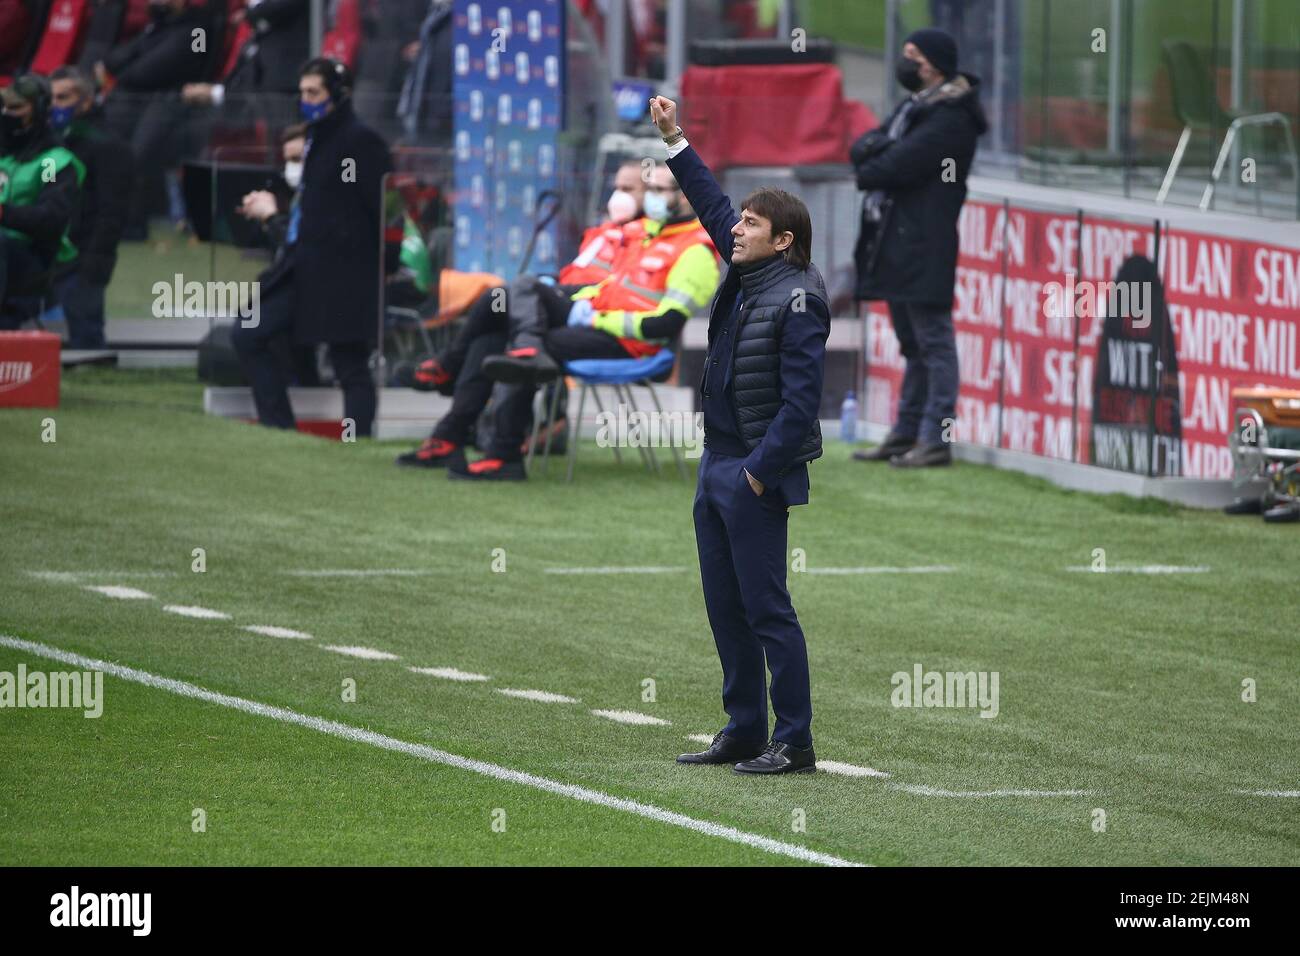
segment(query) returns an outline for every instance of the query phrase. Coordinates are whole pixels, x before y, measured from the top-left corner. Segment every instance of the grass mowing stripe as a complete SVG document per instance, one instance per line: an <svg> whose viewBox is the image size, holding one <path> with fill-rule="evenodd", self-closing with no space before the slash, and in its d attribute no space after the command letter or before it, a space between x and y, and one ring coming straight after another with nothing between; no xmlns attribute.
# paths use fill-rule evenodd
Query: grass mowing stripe
<svg viewBox="0 0 1300 956"><path fill-rule="evenodd" d="M185 697L296 725L353 742L362 743L588 803L599 805L804 862L835 866L858 866L862 864L719 824L697 819L651 805L616 797L583 787L563 783L484 761L463 757L423 745L414 744L345 724L298 713L292 710L215 692L191 684L7 635L0 635L1 645L87 670L99 670L116 677Z"/></svg>

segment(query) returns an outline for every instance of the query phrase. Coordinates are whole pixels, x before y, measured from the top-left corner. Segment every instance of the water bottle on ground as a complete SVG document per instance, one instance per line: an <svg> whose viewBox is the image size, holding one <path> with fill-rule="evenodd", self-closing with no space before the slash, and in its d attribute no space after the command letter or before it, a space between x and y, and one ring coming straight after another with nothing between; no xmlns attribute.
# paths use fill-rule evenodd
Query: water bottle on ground
<svg viewBox="0 0 1300 956"><path fill-rule="evenodd" d="M847 443L852 443L857 440L858 404L853 391L849 390L841 406L841 440Z"/></svg>

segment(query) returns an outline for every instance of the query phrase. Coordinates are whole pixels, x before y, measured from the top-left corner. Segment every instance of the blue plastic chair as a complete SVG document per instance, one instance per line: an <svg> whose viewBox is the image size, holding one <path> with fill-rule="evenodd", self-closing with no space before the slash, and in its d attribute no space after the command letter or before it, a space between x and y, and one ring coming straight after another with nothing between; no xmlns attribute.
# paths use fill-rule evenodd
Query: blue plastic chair
<svg viewBox="0 0 1300 956"><path fill-rule="evenodd" d="M675 353L667 348L652 355L638 359L584 359L571 361L565 364L565 372L578 380L581 386L577 414L568 440L566 481L572 481L576 458L579 433L587 395L590 391L601 413L606 412L595 385L612 385L621 402L626 402L631 413L638 412L631 385L644 385L649 391L657 412L662 413L663 409L653 386L653 380L670 374L676 360ZM561 388L553 389L547 417L547 439L545 451L549 468L550 437L553 433ZM637 446L644 464L652 473L659 473L659 465L652 446ZM535 415L527 465L530 472L539 434L541 415ZM671 449L681 478L687 479L686 468L678 448L672 444ZM621 453L616 442L612 447L617 461L621 464Z"/></svg>

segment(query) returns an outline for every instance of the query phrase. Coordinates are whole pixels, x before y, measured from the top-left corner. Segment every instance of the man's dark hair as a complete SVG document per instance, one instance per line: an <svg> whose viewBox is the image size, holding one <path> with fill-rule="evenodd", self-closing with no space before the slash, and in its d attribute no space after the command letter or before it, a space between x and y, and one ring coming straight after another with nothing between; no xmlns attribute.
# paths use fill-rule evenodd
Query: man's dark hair
<svg viewBox="0 0 1300 956"><path fill-rule="evenodd" d="M303 123L293 123L283 128L280 135L279 144L282 146L292 140L302 138L306 138L308 130L307 124Z"/></svg>
<svg viewBox="0 0 1300 956"><path fill-rule="evenodd" d="M299 79L310 74L320 77L331 97L336 103L348 97L352 93L353 80L351 72L344 63L325 57L314 57L303 64L299 71Z"/></svg>
<svg viewBox="0 0 1300 956"><path fill-rule="evenodd" d="M811 261L812 229L810 215L806 206L799 198L783 189L764 187L754 191L742 202L741 207L770 220L772 239L787 231L792 233L793 241L784 253L786 261L796 268L802 270L808 268Z"/></svg>
<svg viewBox="0 0 1300 956"><path fill-rule="evenodd" d="M55 69L50 75L50 81L70 80L76 85L83 95L94 96L96 91L96 85L93 79L84 71L75 66L69 65L63 65Z"/></svg>

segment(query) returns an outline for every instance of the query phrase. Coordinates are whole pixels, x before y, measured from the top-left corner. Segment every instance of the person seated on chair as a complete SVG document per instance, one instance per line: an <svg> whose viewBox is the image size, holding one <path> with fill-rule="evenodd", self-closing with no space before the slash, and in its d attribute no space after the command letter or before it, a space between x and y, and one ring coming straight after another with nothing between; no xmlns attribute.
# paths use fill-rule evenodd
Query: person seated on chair
<svg viewBox="0 0 1300 956"><path fill-rule="evenodd" d="M625 226L627 247L606 279L568 294L531 276L518 277L510 286L501 309L474 307L467 323L469 342L465 363L455 382L453 406L421 448L399 459L399 463L448 468L449 477L479 480L520 480L526 477L522 460L536 385L556 379L564 363L578 359L623 359L650 356L675 341L693 309L704 307L715 290L719 273L714 247L666 165L657 167L646 190L646 216ZM495 407L493 437L483 459L468 464L463 449L469 431L491 395L494 380L508 385Z"/></svg>
<svg viewBox="0 0 1300 956"><path fill-rule="evenodd" d="M608 219L585 230L576 257L560 271L557 282L561 292L571 294L588 285L595 285L609 276L633 232L626 227L641 220L646 185L642 178L640 160L626 160L617 170L612 193L607 202ZM453 394L455 377L463 366L472 335L478 328L467 322L452 344L439 355L426 358L415 369L411 386L419 391L435 391L448 396ZM494 302L500 302L502 293L494 286L481 293L472 308L490 308Z"/></svg>
<svg viewBox="0 0 1300 956"><path fill-rule="evenodd" d="M52 94L46 78L28 73L0 92L4 107L0 119L0 328L15 328L23 324L48 292L53 270L74 264L78 253L67 235L79 204L85 168L77 157L61 144L47 123ZM25 309L16 307L23 298L37 300Z"/></svg>

